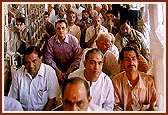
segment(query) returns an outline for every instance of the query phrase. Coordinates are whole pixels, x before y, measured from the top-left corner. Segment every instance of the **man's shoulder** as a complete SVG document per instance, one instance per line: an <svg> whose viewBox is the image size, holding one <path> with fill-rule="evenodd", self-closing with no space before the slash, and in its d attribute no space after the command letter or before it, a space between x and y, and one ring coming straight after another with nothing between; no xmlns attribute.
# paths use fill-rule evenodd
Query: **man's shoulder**
<svg viewBox="0 0 168 115"><path fill-rule="evenodd" d="M139 73L143 80L149 81L153 81L154 79L154 77L153 76L148 74L144 72L139 72Z"/></svg>

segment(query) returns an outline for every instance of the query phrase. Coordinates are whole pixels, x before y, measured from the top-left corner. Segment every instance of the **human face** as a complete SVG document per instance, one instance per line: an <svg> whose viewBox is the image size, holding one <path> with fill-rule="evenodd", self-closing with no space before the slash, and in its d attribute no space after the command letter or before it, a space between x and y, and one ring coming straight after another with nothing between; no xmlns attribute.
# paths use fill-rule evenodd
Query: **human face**
<svg viewBox="0 0 168 115"><path fill-rule="evenodd" d="M57 34L60 39L64 39L66 36L67 32L67 28L65 23L63 22L61 23L57 23L56 28L56 32Z"/></svg>
<svg viewBox="0 0 168 115"><path fill-rule="evenodd" d="M83 20L87 20L89 16L90 15L86 12L83 12L82 14L82 18Z"/></svg>
<svg viewBox="0 0 168 115"><path fill-rule="evenodd" d="M114 15L112 14L106 14L107 20L114 20Z"/></svg>
<svg viewBox="0 0 168 115"><path fill-rule="evenodd" d="M42 58L41 60L42 57L38 57L38 55L37 54L33 52L34 53L32 53L29 55L25 55L25 67L28 71L29 74L33 77L35 77L38 72L39 69L42 62Z"/></svg>
<svg viewBox="0 0 168 115"><path fill-rule="evenodd" d="M125 51L124 53L124 57L123 61L124 67L127 73L128 72L137 71L138 69L138 61L136 55L137 54L133 51Z"/></svg>
<svg viewBox="0 0 168 115"><path fill-rule="evenodd" d="M65 89L64 91L63 104L63 110L66 111L87 111L88 108L91 100L91 97L87 97L87 94L86 89L84 85L85 84L79 83L75 84L68 84Z"/></svg>
<svg viewBox="0 0 168 115"><path fill-rule="evenodd" d="M95 16L93 19L93 23L94 27L99 27L101 24L101 20L99 16Z"/></svg>
<svg viewBox="0 0 168 115"><path fill-rule="evenodd" d="M110 48L112 43L111 42L109 39L103 36L99 38L96 42L97 47L100 51L101 49L101 51L103 54Z"/></svg>
<svg viewBox="0 0 168 115"><path fill-rule="evenodd" d="M89 53L88 60L87 58L84 62L84 66L86 69L85 70L85 74L86 76L85 77L89 80L93 82L94 82L98 79L100 74L101 74L103 65L103 58L100 54L96 53L91 53L90 55Z"/></svg>
<svg viewBox="0 0 168 115"><path fill-rule="evenodd" d="M63 18L65 14L65 10L62 8L59 9L59 15L58 13L59 17Z"/></svg>
<svg viewBox="0 0 168 115"><path fill-rule="evenodd" d="M70 15L69 13L67 17L68 23L74 23L76 19L76 15L71 13Z"/></svg>
<svg viewBox="0 0 168 115"><path fill-rule="evenodd" d="M120 31L123 36L128 36L130 33L130 26L126 23L122 24L120 27Z"/></svg>

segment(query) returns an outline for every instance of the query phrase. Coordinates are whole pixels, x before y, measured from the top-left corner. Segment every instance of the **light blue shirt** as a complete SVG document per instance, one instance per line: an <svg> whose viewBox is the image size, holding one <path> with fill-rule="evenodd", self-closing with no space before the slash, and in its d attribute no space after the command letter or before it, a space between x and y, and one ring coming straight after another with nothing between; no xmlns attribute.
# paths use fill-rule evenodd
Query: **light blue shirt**
<svg viewBox="0 0 168 115"><path fill-rule="evenodd" d="M23 66L17 71L16 72L12 81L12 84L8 95L18 100L22 105L24 109L24 110L35 111L33 110L38 111L43 110L44 107L47 103L49 99L52 99L56 97L60 94L60 89L55 71L52 67L43 63L42 62L39 70L35 78L33 80L32 77L27 71L25 68L25 66Z"/></svg>

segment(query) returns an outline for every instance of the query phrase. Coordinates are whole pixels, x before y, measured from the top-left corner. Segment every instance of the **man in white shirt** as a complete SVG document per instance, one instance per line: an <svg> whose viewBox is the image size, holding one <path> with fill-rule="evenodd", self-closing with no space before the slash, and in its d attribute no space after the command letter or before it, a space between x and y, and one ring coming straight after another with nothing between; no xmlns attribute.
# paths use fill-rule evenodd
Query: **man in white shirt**
<svg viewBox="0 0 168 115"><path fill-rule="evenodd" d="M70 33L70 34L75 36L78 40L80 43L81 32L80 27L76 25L75 24L76 19L76 15L74 11L69 11L67 15L67 19L68 29L68 33Z"/></svg>
<svg viewBox="0 0 168 115"><path fill-rule="evenodd" d="M86 42L86 46L87 48L91 48L92 46L92 48L96 47L96 43L95 42L97 35L101 32L108 32L108 29L101 25L102 23L101 22L101 18L99 16L95 16L94 18L93 16L93 22L92 20L93 24L93 25L89 27L86 31L85 42Z"/></svg>
<svg viewBox="0 0 168 115"><path fill-rule="evenodd" d="M62 90L62 99L63 105L61 105L61 106L54 109L52 110L55 111L106 111L104 110L100 107L94 104L91 104L90 102L92 98L90 95L90 88L87 82L83 79L79 77L72 77L74 78L67 79L63 85Z"/></svg>
<svg viewBox="0 0 168 115"><path fill-rule="evenodd" d="M96 49L98 48L94 48L88 51L87 52L85 56L84 67L86 68L82 68L75 71L68 76L68 78L74 77L78 76L84 79L89 83L90 87L90 91L92 98L91 103L99 106L106 110L112 111L114 106L114 90L112 82L109 76L102 72L103 62L103 55L100 50Z"/></svg>
<svg viewBox="0 0 168 115"><path fill-rule="evenodd" d="M59 96L60 92L60 89L57 77L54 69L50 66L43 63L42 62L42 55L39 48L35 46L30 46L30 47L26 49L24 56L24 66L23 66L18 70L16 72L13 79L12 78L12 82L10 90L8 96L12 97L16 99L21 103L24 110L29 111L36 111L47 110L51 110L55 103L56 97Z"/></svg>

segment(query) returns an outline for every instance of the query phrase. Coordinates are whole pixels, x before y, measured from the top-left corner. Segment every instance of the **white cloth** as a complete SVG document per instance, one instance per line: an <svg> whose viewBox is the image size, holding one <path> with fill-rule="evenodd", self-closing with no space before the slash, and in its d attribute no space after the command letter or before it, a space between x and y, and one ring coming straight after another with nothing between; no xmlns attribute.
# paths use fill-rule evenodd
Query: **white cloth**
<svg viewBox="0 0 168 115"><path fill-rule="evenodd" d="M87 111L106 111L100 107L99 106L94 104L90 104L90 106L89 106Z"/></svg>
<svg viewBox="0 0 168 115"><path fill-rule="evenodd" d="M104 55L103 62L103 72L107 74L107 75L111 77L119 73L120 72L118 60L117 59L113 53L114 52L112 52L109 50L108 49ZM84 48L83 54L81 59L79 68L84 68L84 63L86 52L91 49L93 48L86 48L85 50Z"/></svg>
<svg viewBox="0 0 168 115"><path fill-rule="evenodd" d="M92 97L91 103L94 104L95 104L101 107L106 110L111 111L113 110L114 106L114 89L111 79L110 80L109 76L102 72L96 82L89 83L91 82L87 81L88 83L89 84L93 84L90 87L90 93ZM84 76L84 69L80 68L82 69L79 69L75 71L68 76L68 78L76 77L80 77L86 80L86 78Z"/></svg>
<svg viewBox="0 0 168 115"><path fill-rule="evenodd" d="M119 51L117 47L113 44L108 50L110 50L115 56L118 61L119 58Z"/></svg>
<svg viewBox="0 0 168 115"><path fill-rule="evenodd" d="M42 110L50 98L51 99L52 99L60 95L60 89L57 77L54 69L50 66L43 63L42 62L40 68L34 79L32 79L32 77L27 71L23 65L19 70L17 70L13 80L12 79L12 84L8 95L18 100L22 105L24 109L24 110L28 110L30 111L34 110L39 111L37 110Z"/></svg>
<svg viewBox="0 0 168 115"><path fill-rule="evenodd" d="M92 40L92 38L94 35L95 34L95 30L94 25L90 26L86 31L85 42L88 42L91 38ZM100 24L100 28L98 33L103 32L107 32L108 34L108 29L101 25ZM94 43L92 44L92 48L95 48L96 46L96 41L95 43L96 39L95 39Z"/></svg>
<svg viewBox="0 0 168 115"><path fill-rule="evenodd" d="M4 111L23 111L22 105L15 99L10 97L4 96Z"/></svg>
<svg viewBox="0 0 168 115"><path fill-rule="evenodd" d="M74 9L74 11L77 15L77 19L80 20L82 19L82 11L86 9L80 6L77 10L77 8Z"/></svg>
<svg viewBox="0 0 168 115"><path fill-rule="evenodd" d="M80 27L74 24L73 26L68 26L68 29L70 34L75 36L78 40L80 43L81 32L80 28L78 28Z"/></svg>
<svg viewBox="0 0 168 115"><path fill-rule="evenodd" d="M49 21L55 25L54 19L55 17L55 11L56 10L52 9L49 16Z"/></svg>

